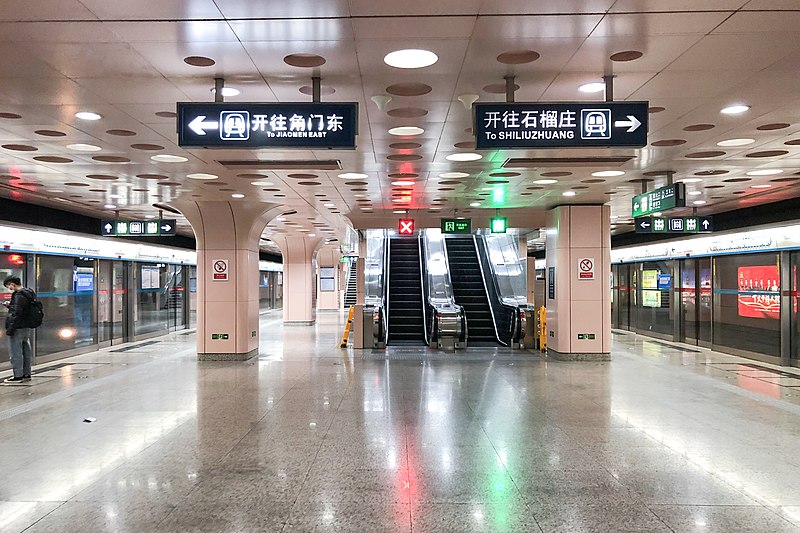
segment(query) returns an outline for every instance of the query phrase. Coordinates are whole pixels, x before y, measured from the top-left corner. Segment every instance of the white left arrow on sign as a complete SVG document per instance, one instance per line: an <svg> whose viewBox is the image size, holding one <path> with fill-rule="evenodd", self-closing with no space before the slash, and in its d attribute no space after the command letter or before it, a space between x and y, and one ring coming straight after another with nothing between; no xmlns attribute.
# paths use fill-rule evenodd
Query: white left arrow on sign
<svg viewBox="0 0 800 533"><path fill-rule="evenodd" d="M205 115L200 115L188 123L188 127L198 135L206 135L205 129L218 129L218 122L212 121L204 121L206 117Z"/></svg>
<svg viewBox="0 0 800 533"><path fill-rule="evenodd" d="M614 122L614 127L628 127L627 132L629 133L634 131L642 124L635 116L631 115L627 115L628 120L618 120Z"/></svg>

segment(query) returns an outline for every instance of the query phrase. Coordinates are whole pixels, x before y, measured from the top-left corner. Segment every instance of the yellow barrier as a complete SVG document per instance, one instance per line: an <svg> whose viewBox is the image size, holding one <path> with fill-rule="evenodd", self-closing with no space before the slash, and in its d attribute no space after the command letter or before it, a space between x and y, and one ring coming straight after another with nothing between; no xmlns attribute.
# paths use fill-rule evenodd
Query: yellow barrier
<svg viewBox="0 0 800 533"><path fill-rule="evenodd" d="M539 326L538 330L539 344L539 348L541 352L545 352L547 344L546 312L546 308L543 306L541 306L538 311L538 322Z"/></svg>
<svg viewBox="0 0 800 533"><path fill-rule="evenodd" d="M346 325L340 344L340 348L346 348L351 327L354 315L354 306L350 307Z"/></svg>

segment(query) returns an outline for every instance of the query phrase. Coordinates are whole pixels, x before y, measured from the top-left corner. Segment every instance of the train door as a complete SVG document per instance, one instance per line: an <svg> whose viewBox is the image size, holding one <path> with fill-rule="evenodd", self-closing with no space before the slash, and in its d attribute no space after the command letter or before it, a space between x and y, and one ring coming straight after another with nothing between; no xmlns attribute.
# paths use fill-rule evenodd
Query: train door
<svg viewBox="0 0 800 533"><path fill-rule="evenodd" d="M112 261L100 260L98 268L98 296L97 315L99 343L119 344L126 342L127 330L127 292L125 282L126 276L124 263L120 261Z"/></svg>
<svg viewBox="0 0 800 533"><path fill-rule="evenodd" d="M187 309L186 300L186 270L183 265L169 265L169 271L167 289L168 327L170 331L174 331L181 330L186 328L187 320L186 313Z"/></svg>
<svg viewBox="0 0 800 533"><path fill-rule="evenodd" d="M630 269L631 265L625 264L613 265L614 278L613 279L613 326L618 329L627 330L631 329L630 319L631 301L631 292Z"/></svg>
<svg viewBox="0 0 800 533"><path fill-rule="evenodd" d="M676 290L680 293L679 308L679 332L678 341L706 347L711 347L711 318L712 298L711 275L711 258L705 257L703 258L681 260L679 267L679 284Z"/></svg>

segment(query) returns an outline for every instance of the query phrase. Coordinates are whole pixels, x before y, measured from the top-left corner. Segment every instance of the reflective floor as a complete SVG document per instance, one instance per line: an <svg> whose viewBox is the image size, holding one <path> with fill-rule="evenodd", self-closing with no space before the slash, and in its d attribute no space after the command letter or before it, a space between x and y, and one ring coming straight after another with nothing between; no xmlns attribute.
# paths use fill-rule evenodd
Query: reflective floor
<svg viewBox="0 0 800 533"><path fill-rule="evenodd" d="M104 350L56 363L35 375L31 386L0 385L0 531L52 532L229 532L387 532L678 531L763 532L800 531L800 390L788 376L771 374L769 365L753 369L749 361L704 350L688 351L632 335L616 335L611 363L558 363L523 354L489 358L478 348L462 361L449 357L427 362L405 347L389 360L337 348L344 320L339 314L319 314L317 326L282 328L279 314L262 317L262 356L245 363L198 363L193 355L194 335L172 334L155 343L121 352Z"/></svg>

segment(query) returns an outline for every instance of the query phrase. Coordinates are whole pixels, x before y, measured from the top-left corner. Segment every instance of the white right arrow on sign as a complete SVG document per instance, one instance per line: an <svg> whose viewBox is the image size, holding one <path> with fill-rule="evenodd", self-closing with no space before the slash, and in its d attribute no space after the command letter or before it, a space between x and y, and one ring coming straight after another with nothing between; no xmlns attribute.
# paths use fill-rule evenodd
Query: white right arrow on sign
<svg viewBox="0 0 800 533"><path fill-rule="evenodd" d="M634 131L642 124L635 116L631 115L627 115L628 120L618 120L614 122L614 127L628 127L627 132L629 133Z"/></svg>

